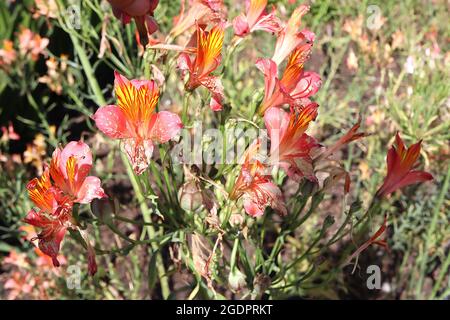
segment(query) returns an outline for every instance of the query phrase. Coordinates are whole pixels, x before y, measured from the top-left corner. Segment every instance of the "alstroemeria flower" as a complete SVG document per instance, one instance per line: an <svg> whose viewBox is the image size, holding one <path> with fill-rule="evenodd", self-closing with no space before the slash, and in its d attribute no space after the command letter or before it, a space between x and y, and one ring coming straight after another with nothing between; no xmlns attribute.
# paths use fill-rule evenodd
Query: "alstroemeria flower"
<svg viewBox="0 0 450 320"><path fill-rule="evenodd" d="M119 19L125 24L128 24L131 20L132 17L135 20L140 40L144 46L148 43L148 35L154 33L158 28L157 24L153 16L155 10L160 0L108 0L112 7L114 15Z"/></svg>
<svg viewBox="0 0 450 320"><path fill-rule="evenodd" d="M276 63L269 59L257 59L256 67L264 73L265 81L265 95L259 112L262 116L266 110L271 107L278 107L285 104L294 105L303 105L309 103L308 98L315 94L319 90L322 83L320 77L316 72L304 71L304 64L310 55L311 48L311 44L305 44L298 47L290 56L282 77L278 80L278 68Z"/></svg>
<svg viewBox="0 0 450 320"><path fill-rule="evenodd" d="M275 51L272 60L278 65L296 48L302 44L307 43L313 43L315 37L314 33L306 29L299 31L300 26L302 17L309 11L309 6L305 5L300 5L293 13L286 26L284 26L280 33L276 43Z"/></svg>
<svg viewBox="0 0 450 320"><path fill-rule="evenodd" d="M183 33L189 29L197 24L204 25L211 24L209 23L215 24L219 23L223 21L225 17L225 9L224 5L223 0L189 0L189 9L185 13L185 1L183 0L181 2L181 7L179 16L177 18L174 26L170 33L170 37L174 38Z"/></svg>
<svg viewBox="0 0 450 320"><path fill-rule="evenodd" d="M220 79L210 74L220 65L221 59L221 54L224 37L224 26L220 24L213 27L208 33L197 25L197 47L194 60L186 53L181 53L178 60L178 65L181 70L189 72L189 79L185 86L188 91L191 91L200 86L204 86L211 92L212 96L210 106L212 110L217 111L222 110L223 91L223 87Z"/></svg>
<svg viewBox="0 0 450 320"><path fill-rule="evenodd" d="M397 190L409 185L426 181L433 179L432 175L424 171L413 170L420 154L421 146L421 140L407 149L399 134L397 133L395 138L396 146L394 146L387 152L387 175L383 184L377 192L377 196L383 197Z"/></svg>
<svg viewBox="0 0 450 320"><path fill-rule="evenodd" d="M29 196L32 201L39 210L31 209L23 221L42 230L37 236L39 249L51 258L54 266L59 266L60 264L57 258L60 248L60 244L64 236L67 229L71 224L70 220L71 216L72 204L71 200L60 191L53 186L50 180L49 168L46 168L43 174L40 178L35 178L27 184L27 188Z"/></svg>
<svg viewBox="0 0 450 320"><path fill-rule="evenodd" d="M45 50L49 43L49 38L43 38L38 34L37 34L26 28L27 29L22 29L19 35L19 51L22 56L30 55L31 59L35 62L38 58L40 54L45 55Z"/></svg>
<svg viewBox="0 0 450 320"><path fill-rule="evenodd" d="M53 153L50 168L50 174L55 184L64 194L68 195L73 202L84 204L90 203L94 199L100 199L106 197L99 178L94 176L88 176L90 170L92 166L92 154L88 145L80 141L77 142L73 141L66 145L63 149L57 148Z"/></svg>
<svg viewBox="0 0 450 320"><path fill-rule="evenodd" d="M280 22L275 15L275 8L270 13L266 13L265 10L267 6L267 0L246 0L246 14L243 13L237 17L233 21L233 25L235 33L238 36L243 37L257 30L261 30L272 33L278 33L281 28L280 26Z"/></svg>
<svg viewBox="0 0 450 320"><path fill-rule="evenodd" d="M177 135L182 127L181 121L178 115L167 111L155 112L159 97L159 89L154 81L140 80L134 79L130 81L115 71L115 94L118 100L118 105L110 105L99 108L93 116L97 126L103 133L112 138L123 140L126 153L133 167L134 171L138 174L143 173L148 166L153 152L153 143L165 143Z"/></svg>
<svg viewBox="0 0 450 320"><path fill-rule="evenodd" d="M7 39L3 40L3 46L0 50L0 67L7 66L9 66L16 60L17 56L16 50L14 48L14 43L10 40L5 40Z"/></svg>
<svg viewBox="0 0 450 320"><path fill-rule="evenodd" d="M7 142L11 140L20 140L20 135L17 133L16 133L12 122L10 121L9 120L8 127L4 126L0 127L2 134L0 141L4 141Z"/></svg>
<svg viewBox="0 0 450 320"><path fill-rule="evenodd" d="M290 114L284 111L280 108L271 108L267 110L264 117L265 123L271 142L269 163L272 165L278 165L292 178L298 182L303 176L314 182L318 181L314 175L312 155L320 146L315 139L305 133L309 125L317 116L318 105L315 103L311 103L304 108L291 108Z"/></svg>
<svg viewBox="0 0 450 320"><path fill-rule="evenodd" d="M244 161L241 170L230 195L230 199L235 200L242 198L245 211L252 217L258 217L263 215L266 207L269 206L282 215L286 215L287 211L284 202L281 190L272 182L270 174L266 173L267 168L258 160L255 158L261 143L257 141L249 147L244 156Z"/></svg>

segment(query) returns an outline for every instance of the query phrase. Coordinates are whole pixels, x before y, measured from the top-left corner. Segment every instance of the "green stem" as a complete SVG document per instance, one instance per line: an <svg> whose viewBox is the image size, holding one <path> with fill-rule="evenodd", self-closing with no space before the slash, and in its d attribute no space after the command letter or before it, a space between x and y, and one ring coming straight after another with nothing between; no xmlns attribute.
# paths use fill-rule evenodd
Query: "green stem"
<svg viewBox="0 0 450 320"><path fill-rule="evenodd" d="M423 296L423 289L422 291L428 258L428 254L430 251L431 243L432 239L434 239L433 235L435 231L438 219L440 213L440 209L444 201L446 194L448 190L450 177L450 165L448 168L446 177L437 202L434 207L433 216L426 235L425 246L423 252L424 256L421 261L420 268L420 276L416 288L416 297L420 300ZM432 295L436 293L437 289L433 288ZM445 267L446 263L448 267L448 261L441 267ZM442 272L446 272L444 268Z"/></svg>
<svg viewBox="0 0 450 320"><path fill-rule="evenodd" d="M123 162L125 166L132 185L134 190L141 209L144 221L146 224L145 228L150 238L154 238L156 236L156 232L154 228L151 224L151 213L146 203L145 198L141 190L140 185L130 164L124 153L121 153L121 157ZM170 293L168 281L165 271L165 269L160 251L158 249L158 244L152 242L151 245L153 253L157 255L156 259L156 265L161 287L162 294L164 299L167 299Z"/></svg>
<svg viewBox="0 0 450 320"><path fill-rule="evenodd" d="M185 93L183 101L182 118L182 122L186 127L186 123L188 115L188 107L190 99L191 93L192 92L186 92L186 95Z"/></svg>
<svg viewBox="0 0 450 320"><path fill-rule="evenodd" d="M76 52L79 58L82 65L90 86L94 94L95 100L98 106L102 106L106 105L106 101L104 98L99 85L95 77L95 74L91 64L84 50L81 46L77 37L70 33L70 37L73 44Z"/></svg>

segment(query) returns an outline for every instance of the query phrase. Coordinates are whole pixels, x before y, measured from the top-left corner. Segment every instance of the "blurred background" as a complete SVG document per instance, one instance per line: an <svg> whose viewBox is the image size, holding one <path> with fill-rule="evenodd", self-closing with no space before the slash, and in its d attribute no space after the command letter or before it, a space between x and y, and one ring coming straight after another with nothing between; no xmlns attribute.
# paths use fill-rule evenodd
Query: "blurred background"
<svg viewBox="0 0 450 320"><path fill-rule="evenodd" d="M354 196L366 201L374 193L384 177L386 152L396 132L400 131L407 145L423 139L422 161L436 179L424 187L415 186L395 195L392 206L386 208L394 222L388 230L389 253L381 255L375 247L365 256L379 261L382 268L382 290L368 290L365 284L366 273L358 270L351 276L334 269L327 285L302 290L302 296L336 299L448 299L450 295L450 196L449 192L450 84L450 30L448 1L393 1L324 0L307 2L311 9L302 24L316 33L316 42L307 69L321 73L323 86L314 99L320 104L320 115L312 130L321 141L333 141L354 124L360 113L363 119L363 127L371 136L339 155L352 175ZM63 267L54 269L49 260L29 242L36 232L21 221L31 207L25 187L27 182L42 171L42 166L58 143L83 138L96 153L95 172L106 184L105 188L119 195L118 199L130 218L137 216L135 199L122 167L114 165L115 153L111 152L89 117L101 105L96 90L112 101L113 70L117 70L129 77L141 77L146 66L142 48L136 42L133 23L124 27L113 15L107 1L7 0L0 3L0 299L94 299L132 299L153 297L146 269L149 262L145 252L134 250L128 256L106 255L101 257L99 274L94 278L82 277L81 289L73 290L66 285L71 273L66 266L84 264L84 251L68 240L62 249ZM228 72L223 82L233 107L250 104L256 88L263 88L263 78L253 64L257 57L270 56L276 39L267 34L257 33L252 36L257 45L242 45L231 61L235 72ZM164 39L180 9L180 1L161 0L155 14L161 30L152 37ZM181 110L181 101L166 92L181 89L177 74L167 77L167 88L162 103L175 112ZM285 20L301 1L268 1L277 6L279 16ZM228 0L227 4L229 17L235 17L243 10L242 1ZM341 210L331 196L321 209L325 216ZM96 237L118 242L112 235L98 233ZM89 74L97 79L100 87L89 86ZM89 59L93 70L85 70L81 59ZM178 282L183 283L188 275L180 273ZM63 19L57 11L65 7ZM128 234L138 231L129 226Z"/></svg>

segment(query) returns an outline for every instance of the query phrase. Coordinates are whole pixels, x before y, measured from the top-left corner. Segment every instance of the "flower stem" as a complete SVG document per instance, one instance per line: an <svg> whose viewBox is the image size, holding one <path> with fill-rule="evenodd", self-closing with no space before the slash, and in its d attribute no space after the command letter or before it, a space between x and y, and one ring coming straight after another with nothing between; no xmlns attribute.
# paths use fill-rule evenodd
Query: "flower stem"
<svg viewBox="0 0 450 320"><path fill-rule="evenodd" d="M184 95L183 103L182 116L182 122L185 127L186 125L186 124L188 113L188 107L190 99L191 94L192 93L188 92Z"/></svg>
<svg viewBox="0 0 450 320"><path fill-rule="evenodd" d="M121 157L123 162L125 166L132 185L139 203L143 218L146 225L145 227L150 238L154 238L156 236L156 232L154 228L151 224L151 215L150 210L147 205L143 194L138 181L129 162L124 153L121 153ZM153 253L157 255L156 259L156 265L161 287L162 295L164 299L167 299L170 293L168 281L166 274L165 269L160 251L158 249L158 244L153 242L152 241L151 245Z"/></svg>

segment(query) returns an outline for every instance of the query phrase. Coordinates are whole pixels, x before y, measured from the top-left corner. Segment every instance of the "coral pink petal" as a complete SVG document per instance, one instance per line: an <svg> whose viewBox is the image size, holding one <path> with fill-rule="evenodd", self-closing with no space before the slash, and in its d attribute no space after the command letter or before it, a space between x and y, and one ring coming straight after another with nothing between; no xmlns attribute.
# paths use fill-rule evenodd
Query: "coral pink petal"
<svg viewBox="0 0 450 320"><path fill-rule="evenodd" d="M281 109L279 108L272 107L265 112L264 117L265 125L268 131L269 137L271 140L271 152L278 148L280 142L285 133L289 123L289 114Z"/></svg>
<svg viewBox="0 0 450 320"><path fill-rule="evenodd" d="M276 211L280 214L282 215L286 215L287 214L287 210L285 206L282 194L280 189L274 183L270 182L266 182L259 185L260 190L266 193L269 198L270 202L269 205Z"/></svg>
<svg viewBox="0 0 450 320"><path fill-rule="evenodd" d="M249 26L245 15L242 14L238 16L233 20L233 26L235 34L236 35L241 37L244 36L249 33Z"/></svg>
<svg viewBox="0 0 450 320"><path fill-rule="evenodd" d="M60 154L61 160L61 165L63 165L63 171L65 171L67 160L72 156L76 158L78 166L86 165L90 167L92 166L92 154L88 145L81 141L71 141L64 147Z"/></svg>
<svg viewBox="0 0 450 320"><path fill-rule="evenodd" d="M211 98L210 105L211 110L214 111L221 111L223 108L220 97L215 97L214 94Z"/></svg>
<svg viewBox="0 0 450 320"><path fill-rule="evenodd" d="M299 82L296 86L293 92L291 93L295 99L303 98L307 98L315 94L320 89L322 82L320 77L317 73L313 72L304 72L300 81Z"/></svg>
<svg viewBox="0 0 450 320"><path fill-rule="evenodd" d="M150 134L151 139L159 143L164 143L168 141L177 135L183 126L180 118L177 114L170 112L166 111L162 111L152 116L157 119L151 119L151 123L155 123L154 124L151 129Z"/></svg>
<svg viewBox="0 0 450 320"><path fill-rule="evenodd" d="M264 213L264 212L256 203L249 199L245 199L243 203L246 213L250 215L252 217L259 217L263 215Z"/></svg>
<svg viewBox="0 0 450 320"><path fill-rule="evenodd" d="M277 74L278 70L277 65L275 62L270 59L258 59L256 63L256 67L262 72L263 72L265 80L265 96L264 100L266 101L269 99L273 92L275 88L277 81Z"/></svg>
<svg viewBox="0 0 450 320"><path fill-rule="evenodd" d="M31 209L27 214L25 218L24 219L25 222L33 226L37 227L42 228L46 226L45 221L43 221L40 215L33 209Z"/></svg>
<svg viewBox="0 0 450 320"><path fill-rule="evenodd" d="M71 141L63 149L60 154L60 169L63 173L66 179L68 178L67 175L66 165L67 161L70 157L75 157L77 161L76 163L77 167L76 174L75 178L77 182L82 182L89 172L92 166L92 154L88 145L81 141Z"/></svg>
<svg viewBox="0 0 450 320"><path fill-rule="evenodd" d="M308 42L312 42L311 43L315 41L315 35L312 31L305 29L301 31L302 34Z"/></svg>
<svg viewBox="0 0 450 320"><path fill-rule="evenodd" d="M127 130L127 121L125 115L120 108L114 105L109 105L99 108L97 111L92 117L100 131L101 131L106 135L111 138L118 139L131 137Z"/></svg>
<svg viewBox="0 0 450 320"><path fill-rule="evenodd" d="M123 86L127 85L130 81L125 77L119 73L119 72L115 70L114 73L115 79L114 83L116 87L119 86Z"/></svg>
<svg viewBox="0 0 450 320"><path fill-rule="evenodd" d="M159 89L155 81L151 80L144 80L134 79L130 81L133 86L137 89L139 89L143 87L148 87L145 89L151 92Z"/></svg>
<svg viewBox="0 0 450 320"><path fill-rule="evenodd" d="M89 176L85 178L85 179L78 192L76 202L83 204L89 203L94 199L100 199L106 197L106 194L101 186L101 182L99 178L93 176Z"/></svg>
<svg viewBox="0 0 450 320"><path fill-rule="evenodd" d="M210 77L205 77L201 82L203 86L204 86L210 91L212 95L212 99L210 103L210 108L214 111L218 111L222 110L222 102L224 95L224 89L221 81L219 78L212 76L208 76Z"/></svg>
<svg viewBox="0 0 450 320"><path fill-rule="evenodd" d="M181 53L178 58L177 61L177 66L180 70L187 71L192 69L192 65L191 60L188 54L184 53Z"/></svg>

